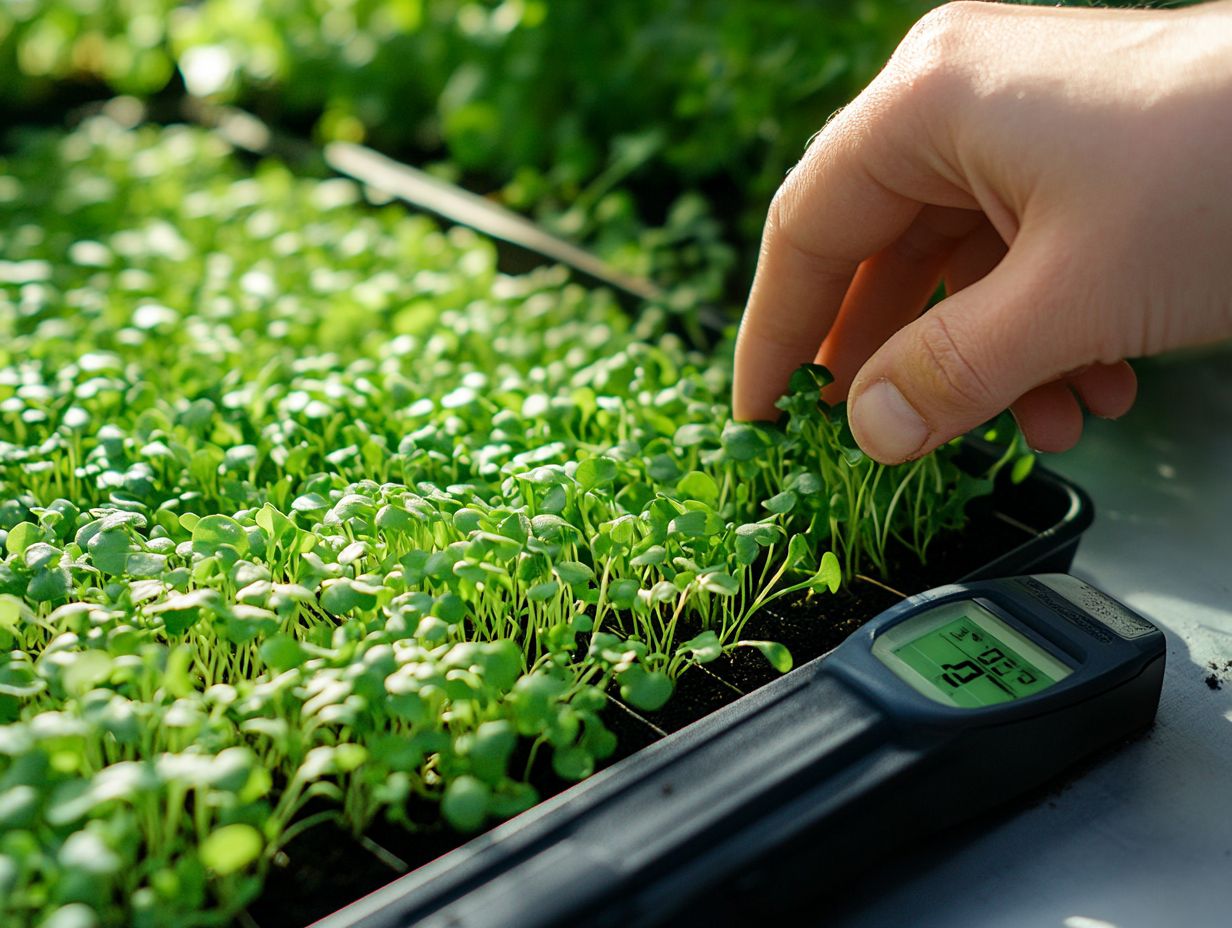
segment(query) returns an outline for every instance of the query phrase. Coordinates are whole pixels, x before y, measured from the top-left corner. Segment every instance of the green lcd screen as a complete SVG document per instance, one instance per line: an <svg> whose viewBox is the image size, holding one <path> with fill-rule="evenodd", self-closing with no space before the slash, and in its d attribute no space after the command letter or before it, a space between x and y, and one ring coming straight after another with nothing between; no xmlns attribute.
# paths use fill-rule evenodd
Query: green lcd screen
<svg viewBox="0 0 1232 928"><path fill-rule="evenodd" d="M955 707L976 708L1017 700L1040 692L1072 673L1072 668L1038 646L978 603L966 601L942 605L913 617L887 631L874 642L873 653L897 675L929 698Z"/></svg>

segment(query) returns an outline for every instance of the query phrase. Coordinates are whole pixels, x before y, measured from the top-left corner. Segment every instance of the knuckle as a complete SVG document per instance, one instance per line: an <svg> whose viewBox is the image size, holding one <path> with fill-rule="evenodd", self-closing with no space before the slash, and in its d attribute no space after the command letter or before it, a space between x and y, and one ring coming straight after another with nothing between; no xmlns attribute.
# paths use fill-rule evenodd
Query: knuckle
<svg viewBox="0 0 1232 928"><path fill-rule="evenodd" d="M949 97L962 82L965 58L971 45L975 20L984 13L985 4L968 0L956 0L933 9L916 22L891 58L889 69L896 80L909 88L916 104Z"/></svg>
<svg viewBox="0 0 1232 928"><path fill-rule="evenodd" d="M929 312L919 320L917 331L920 370L918 374L936 402L950 410L982 410L995 406L995 392L966 347L959 341L942 314Z"/></svg>
<svg viewBox="0 0 1232 928"><path fill-rule="evenodd" d="M936 42L949 43L955 36L968 32L973 22L986 8L987 4L974 0L953 0L935 7L924 14L909 31L903 44L921 43L928 45Z"/></svg>

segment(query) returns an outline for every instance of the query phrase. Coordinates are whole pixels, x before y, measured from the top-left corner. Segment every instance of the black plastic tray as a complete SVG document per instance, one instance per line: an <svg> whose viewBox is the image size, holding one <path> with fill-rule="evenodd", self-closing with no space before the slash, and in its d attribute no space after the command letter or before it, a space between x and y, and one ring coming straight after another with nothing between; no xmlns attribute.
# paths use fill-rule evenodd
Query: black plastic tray
<svg viewBox="0 0 1232 928"><path fill-rule="evenodd" d="M554 837L560 821L585 812L603 797L625 789L657 766L660 759L705 739L716 715L686 725L590 778L316 923L317 928L409 928L413 925L464 925L441 912L442 907L481 886L493 892L492 875L521 862L518 879L525 879L527 858L534 857L546 879L553 869ZM1038 467L1018 486L1000 478L991 497L975 501L970 529L951 541L950 557L941 556L931 569L919 570L900 581L905 588L891 589L870 579L854 601L866 605L859 616L844 615L826 652L857 627L903 596L948 582L1069 570L1083 532L1093 522L1093 507L1087 494L1070 482L1044 468ZM806 671L803 667L727 704L719 714L752 711L778 689L795 685L792 677ZM993 450L970 439L963 448L964 461L973 471L987 467L993 459ZM510 910L503 921L505 928L525 928L552 923L550 911L530 915ZM766 616L768 635L774 627L790 632L790 616ZM801 880L800 892L816 892L817 886ZM612 879L597 865L593 880ZM792 901L780 897L775 902L780 911ZM1016 534L1022 537L1016 544L1004 543ZM797 661L819 655L797 653ZM948 567L953 571L946 576L936 575ZM596 923L602 923L602 913L596 913ZM997 537L991 543L983 534Z"/></svg>

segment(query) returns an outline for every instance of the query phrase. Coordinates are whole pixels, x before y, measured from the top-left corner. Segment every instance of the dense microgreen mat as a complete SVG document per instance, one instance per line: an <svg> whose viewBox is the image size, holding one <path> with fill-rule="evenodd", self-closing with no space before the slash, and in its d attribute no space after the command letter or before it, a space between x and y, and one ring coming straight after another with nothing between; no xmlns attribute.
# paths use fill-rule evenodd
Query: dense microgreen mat
<svg viewBox="0 0 1232 928"><path fill-rule="evenodd" d="M413 829L477 830L536 802L531 769L546 762L561 779L583 779L618 748L600 715L612 698L644 711L662 706L681 672L739 648L757 649L780 671L792 665L782 645L741 638L748 617L771 599L789 595L827 596L854 570L882 571L890 548L923 554L935 534L960 525L964 501L985 486L954 467L951 448L898 469L874 465L853 446L841 415L818 402L824 371L802 368L776 428L730 421L728 360L689 351L653 307L633 320L607 294L574 286L555 268L515 277L499 273L490 243L365 199L347 180L298 178L277 162L246 167L215 137L183 127L126 129L99 116L71 133L22 134L0 166L0 922L51 927L226 925L259 894L270 861L298 832L329 819L359 834L379 816Z"/></svg>
<svg viewBox="0 0 1232 928"><path fill-rule="evenodd" d="M629 0L611 4L526 0L13 0L0 6L0 83L30 101L55 97L64 81L146 97L182 85L192 94L254 108L267 121L324 138L364 141L411 161L435 161L438 169L593 244L622 266L713 295L733 263L732 242L754 243L769 197L816 127L875 73L927 0L817 4L811 1Z"/></svg>

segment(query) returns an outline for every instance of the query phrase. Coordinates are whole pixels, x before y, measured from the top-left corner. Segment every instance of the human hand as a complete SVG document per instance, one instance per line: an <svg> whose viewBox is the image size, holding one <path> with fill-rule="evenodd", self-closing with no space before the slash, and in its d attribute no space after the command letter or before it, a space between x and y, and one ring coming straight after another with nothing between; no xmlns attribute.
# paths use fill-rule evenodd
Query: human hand
<svg viewBox="0 0 1232 928"><path fill-rule="evenodd" d="M1094 414L1115 418L1130 409L1137 389L1127 359L1232 336L1232 3L1222 2L1177 11L1079 10L956 1L922 18L872 85L825 126L776 195L767 220L758 267L737 343L733 404L737 419L774 419L776 402L798 364L818 360L837 377L826 398L847 397L852 433L869 455L888 464L916 457L1010 407L1033 449L1058 452L1075 444L1083 427L1078 398ZM920 315L940 280L946 284L947 299Z"/></svg>

